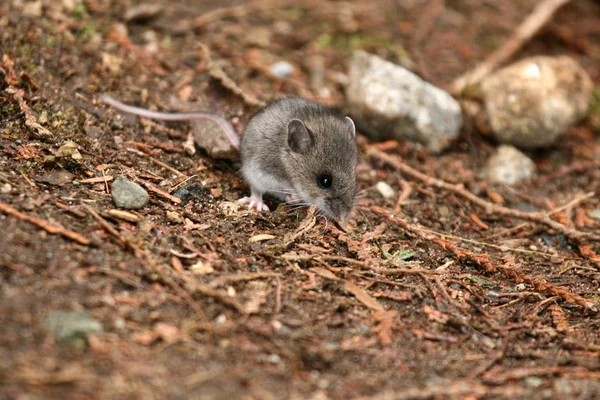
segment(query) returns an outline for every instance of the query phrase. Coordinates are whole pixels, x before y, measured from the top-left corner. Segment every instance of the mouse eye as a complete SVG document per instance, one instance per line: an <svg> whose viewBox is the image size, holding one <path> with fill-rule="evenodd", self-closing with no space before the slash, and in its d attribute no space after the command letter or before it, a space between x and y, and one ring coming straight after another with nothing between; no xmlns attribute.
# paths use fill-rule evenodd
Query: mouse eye
<svg viewBox="0 0 600 400"><path fill-rule="evenodd" d="M319 186L320 187L326 189L331 187L332 186L332 182L333 180L331 175L329 174L322 174L318 176L317 182Z"/></svg>

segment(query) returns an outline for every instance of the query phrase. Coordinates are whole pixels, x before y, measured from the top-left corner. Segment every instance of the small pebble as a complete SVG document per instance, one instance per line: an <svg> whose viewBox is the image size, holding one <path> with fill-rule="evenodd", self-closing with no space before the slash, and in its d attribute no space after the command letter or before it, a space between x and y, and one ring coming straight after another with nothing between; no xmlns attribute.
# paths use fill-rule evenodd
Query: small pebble
<svg viewBox="0 0 600 400"><path fill-rule="evenodd" d="M174 211L167 211L166 213L166 217L169 222L176 224L181 224L183 223L183 219L180 214Z"/></svg>
<svg viewBox="0 0 600 400"><path fill-rule="evenodd" d="M268 361L273 364L277 364L281 362L281 359L279 355L275 354L271 354L268 358Z"/></svg>
<svg viewBox="0 0 600 400"><path fill-rule="evenodd" d="M536 167L533 161L524 154L514 147L509 145L500 145L496 151L488 160L487 164L484 170L484 174L487 180L493 183L499 183L508 185L512 185L532 178L536 172Z"/></svg>
<svg viewBox="0 0 600 400"><path fill-rule="evenodd" d="M72 311L64 311L53 311L44 319L43 324L47 329L55 334L57 341L64 342L74 342L80 339L86 339L88 334L94 332L99 332L103 331L103 326L99 322L83 313Z"/></svg>
<svg viewBox="0 0 600 400"><path fill-rule="evenodd" d="M189 270L194 274L197 275L203 275L210 274L214 272L214 269L210 263L202 261L200 261L190 266Z"/></svg>
<svg viewBox="0 0 600 400"><path fill-rule="evenodd" d="M4 183L0 188L0 193L5 194L10 193L12 190L12 186L8 183Z"/></svg>
<svg viewBox="0 0 600 400"><path fill-rule="evenodd" d="M540 386L544 383L544 380L542 378L534 376L529 376L531 377L526 377L524 381L525 381L526 385L530 387L536 388Z"/></svg>
<svg viewBox="0 0 600 400"><path fill-rule="evenodd" d="M290 76L294 73L295 69L293 65L288 62L284 61L280 61L271 65L270 70L270 71L273 75L281 78L285 78Z"/></svg>
<svg viewBox="0 0 600 400"><path fill-rule="evenodd" d="M223 314L221 314L215 319L215 323L219 325L223 324L227 321L227 317Z"/></svg>
<svg viewBox="0 0 600 400"><path fill-rule="evenodd" d="M391 186L385 182L381 181L376 184L376 188L377 190L381 195L383 197L386 199L392 198L394 196L395 192Z"/></svg>
<svg viewBox="0 0 600 400"><path fill-rule="evenodd" d="M518 291L524 291L526 289L526 285L522 283L515 285L515 290Z"/></svg>
<svg viewBox="0 0 600 400"><path fill-rule="evenodd" d="M145 189L136 183L132 182L121 176L120 176L115 179L111 185L111 191L114 203L117 207L127 209L139 209L145 206L149 200L149 196Z"/></svg>

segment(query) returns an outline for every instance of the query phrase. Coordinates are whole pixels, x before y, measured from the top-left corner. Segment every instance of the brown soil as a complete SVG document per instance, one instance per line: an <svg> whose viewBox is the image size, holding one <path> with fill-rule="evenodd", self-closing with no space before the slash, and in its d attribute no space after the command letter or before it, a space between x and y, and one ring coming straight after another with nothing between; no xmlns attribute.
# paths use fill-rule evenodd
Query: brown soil
<svg viewBox="0 0 600 400"><path fill-rule="evenodd" d="M346 233L303 210L291 210L282 205L267 214L248 213L234 204L247 190L237 173L237 162L219 161L200 153L188 156L182 149L191 125L184 123L151 123L119 114L99 102L100 93L158 110L210 110L234 122L239 130L257 108L255 99L266 102L294 93L344 109L341 77L353 50L361 48L413 68L433 83L445 87L501 45L533 7L536 1L420 1L290 2L286 7L266 7L273 2L250 2L228 14L198 20L209 10L243 3L194 0L153 2L163 8L158 14L126 22L127 11L136 4L126 0L42 1L41 12L34 3L12 0L0 4L0 139L0 220L3 226L0 249L0 399L175 399L364 398L393 399L566 398L591 399L600 397L599 243L580 241L535 222L507 232L525 221L485 210L460 195L398 172L374 153L375 145L362 138L358 182L364 193ZM478 174L496 144L467 123L462 136L442 155L434 156L409 143L379 145L379 149L421 171L512 209L549 211L600 188L599 99L588 117L551 148L528 153L538 165L539 177L515 189L488 185ZM570 3L517 55L570 54L582 64L597 84L600 80L600 4L583 0ZM134 224L108 215L114 204L102 177L120 175L159 187ZM54 310L81 310L103 324L104 332L90 335L84 347L57 342L41 323ZM598 233L600 222L587 216L600 205L595 195L551 216L576 232ZM310 86L310 63L319 55L324 60L326 93L317 94ZM297 69L290 79L269 77L269 65L278 60L290 61ZM188 204L177 205L167 195L176 187L192 184L198 189ZM81 158L55 156L67 140L75 141ZM394 198L385 201L374 187L383 180L397 190ZM213 66L219 66L241 91L210 75ZM41 229L43 223L79 234L75 239ZM27 125L26 107L48 133ZM14 89L23 91L24 106Z"/></svg>

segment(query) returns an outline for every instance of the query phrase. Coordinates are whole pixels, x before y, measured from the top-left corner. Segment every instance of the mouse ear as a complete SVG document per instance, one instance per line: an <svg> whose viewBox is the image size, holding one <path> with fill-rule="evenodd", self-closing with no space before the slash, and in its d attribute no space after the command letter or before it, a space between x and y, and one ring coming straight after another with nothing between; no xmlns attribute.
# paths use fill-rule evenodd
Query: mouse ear
<svg viewBox="0 0 600 400"><path fill-rule="evenodd" d="M288 144L292 151L299 153L304 153L312 147L314 140L312 132L307 128L301 120L297 119L293 119L288 122L287 128L288 136Z"/></svg>
<svg viewBox="0 0 600 400"><path fill-rule="evenodd" d="M354 138L356 134L356 130L355 125L353 121L350 117L346 116L345 119L346 124L348 129L351 134L352 137Z"/></svg>

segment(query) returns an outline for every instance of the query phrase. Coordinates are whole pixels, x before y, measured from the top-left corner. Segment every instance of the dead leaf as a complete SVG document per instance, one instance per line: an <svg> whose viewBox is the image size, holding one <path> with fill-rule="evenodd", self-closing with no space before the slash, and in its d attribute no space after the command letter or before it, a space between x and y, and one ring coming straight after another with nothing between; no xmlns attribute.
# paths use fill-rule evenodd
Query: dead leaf
<svg viewBox="0 0 600 400"><path fill-rule="evenodd" d="M570 328L568 322L567 318L563 310L560 306L556 304L551 304L549 308L551 312L553 322L556 327L556 330L560 332L568 332Z"/></svg>
<svg viewBox="0 0 600 400"><path fill-rule="evenodd" d="M383 306L372 297L363 289L357 286L350 282L346 281L344 287L347 291L351 293L360 301L366 306L376 311L384 311Z"/></svg>
<svg viewBox="0 0 600 400"><path fill-rule="evenodd" d="M373 297L378 298L384 298L396 301L404 301L411 300L413 297L412 293L407 291L397 291L393 293L389 292L377 292L372 294Z"/></svg>
<svg viewBox="0 0 600 400"><path fill-rule="evenodd" d="M141 219L139 216L130 212L124 211L122 210L112 209L107 211L107 214L114 218L120 219L126 221L136 223L140 221Z"/></svg>
<svg viewBox="0 0 600 400"><path fill-rule="evenodd" d="M26 159L33 159L37 157L42 156L41 155L40 151L36 148L37 146L33 144L30 144L26 145L18 146L17 150L21 158Z"/></svg>
<svg viewBox="0 0 600 400"><path fill-rule="evenodd" d="M125 20L128 22L136 22L148 20L158 15L162 9L161 5L150 3L142 3L128 10L125 14Z"/></svg>
<svg viewBox="0 0 600 400"><path fill-rule="evenodd" d="M62 169L56 169L36 179L39 182L57 186L63 186L68 183L72 182L74 178L74 175L67 171Z"/></svg>
<svg viewBox="0 0 600 400"><path fill-rule="evenodd" d="M145 331L133 333L130 338L136 343L146 346L151 344L155 339L155 334L151 331L147 330Z"/></svg>
<svg viewBox="0 0 600 400"><path fill-rule="evenodd" d="M181 100L186 101L191 97L192 91L193 89L191 85L184 85L179 91L178 89L177 95Z"/></svg>
<svg viewBox="0 0 600 400"><path fill-rule="evenodd" d="M377 312L373 315L377 322L377 325L373 328L373 332L377 333L381 345L385 347L390 346L393 342L393 333L392 335L393 319L397 316L398 312L395 310L388 310L390 311Z"/></svg>
<svg viewBox="0 0 600 400"><path fill-rule="evenodd" d="M286 235L283 240L285 246L287 246L295 241L295 240L314 227L316 223L316 206L312 205L309 209L307 215L298 228L293 232Z"/></svg>
<svg viewBox="0 0 600 400"><path fill-rule="evenodd" d="M253 236L248 239L248 242L252 243L256 243L257 242L271 240L275 238L276 238L276 236L269 234L259 234Z"/></svg>
<svg viewBox="0 0 600 400"><path fill-rule="evenodd" d="M54 156L58 158L71 158L76 161L80 162L83 158L77 148L78 146L74 141L68 140L55 152Z"/></svg>
<svg viewBox="0 0 600 400"><path fill-rule="evenodd" d="M504 198L498 193L494 191L487 189L486 192L487 195L490 200L495 204L504 204L505 202Z"/></svg>
<svg viewBox="0 0 600 400"><path fill-rule="evenodd" d="M123 59L117 56L108 53L102 52L104 53L101 53L102 62L103 66L107 68L108 70L114 74L118 74L120 72L122 63L123 63Z"/></svg>
<svg viewBox="0 0 600 400"><path fill-rule="evenodd" d="M165 323L159 322L154 326L153 330L157 337L161 338L165 342L171 344L176 342L180 340L180 333L179 328Z"/></svg>
<svg viewBox="0 0 600 400"><path fill-rule="evenodd" d="M215 198L218 198L222 196L223 190L220 188L211 188L210 191L211 195Z"/></svg>
<svg viewBox="0 0 600 400"><path fill-rule="evenodd" d="M178 257L174 256L171 259L171 264L174 270L175 270L180 274L184 274L185 272L183 265L181 261Z"/></svg>
<svg viewBox="0 0 600 400"><path fill-rule="evenodd" d="M102 183L112 181L115 177L108 175L100 177L95 177L81 180L77 181L81 184L91 184Z"/></svg>
<svg viewBox="0 0 600 400"><path fill-rule="evenodd" d="M340 279L333 274L333 273L326 269L321 267L315 267L310 269L310 273L311 272L323 278L336 281Z"/></svg>
<svg viewBox="0 0 600 400"><path fill-rule="evenodd" d="M210 263L202 261L197 262L199 263L194 264L189 268L192 273L197 275L201 275L210 274L214 272L214 269Z"/></svg>
<svg viewBox="0 0 600 400"><path fill-rule="evenodd" d="M268 290L268 284L263 281L253 281L249 282L247 286L248 290L247 292L250 298L243 306L243 308L247 314L252 314L256 313L260 311L260 306L266 302L269 291Z"/></svg>
<svg viewBox="0 0 600 400"><path fill-rule="evenodd" d="M441 323L441 324L445 324L449 320L449 316L433 308L428 305L424 305L423 310L427 316L429 320Z"/></svg>

